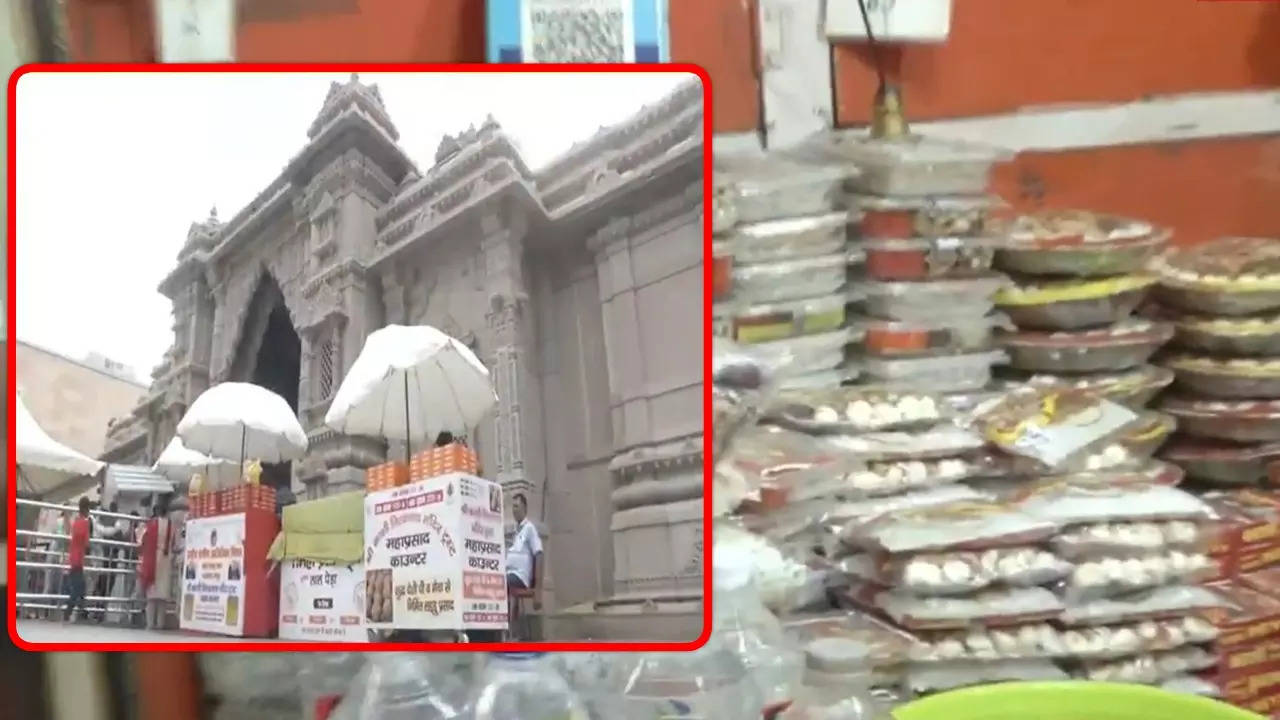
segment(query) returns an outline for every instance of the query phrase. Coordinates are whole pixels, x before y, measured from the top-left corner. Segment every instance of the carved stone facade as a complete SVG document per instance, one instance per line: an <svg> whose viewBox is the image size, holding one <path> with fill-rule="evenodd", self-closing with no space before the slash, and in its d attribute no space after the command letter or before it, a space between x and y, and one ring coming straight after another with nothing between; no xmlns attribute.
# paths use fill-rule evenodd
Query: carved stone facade
<svg viewBox="0 0 1280 720"><path fill-rule="evenodd" d="M129 417L111 424L106 459L149 463L167 443L186 408L207 386L229 380L259 382L292 399L311 440L308 456L290 469L292 491L310 499L362 486L363 469L403 450L378 440L337 435L323 426L323 413L370 332L386 324L431 324L468 343L490 369L500 402L496 413L471 438L487 475L528 498L531 515L547 532L550 602L561 607L618 594L667 592L700 585L702 404L702 102L700 85L690 84L617 126L602 130L535 174L493 119L442 141L432 166L421 173L396 143L397 135L376 88L354 78L334 83L301 151L251 204L225 223L215 214L191 227L175 268L159 287L175 306L174 343L152 377L152 389Z"/></svg>

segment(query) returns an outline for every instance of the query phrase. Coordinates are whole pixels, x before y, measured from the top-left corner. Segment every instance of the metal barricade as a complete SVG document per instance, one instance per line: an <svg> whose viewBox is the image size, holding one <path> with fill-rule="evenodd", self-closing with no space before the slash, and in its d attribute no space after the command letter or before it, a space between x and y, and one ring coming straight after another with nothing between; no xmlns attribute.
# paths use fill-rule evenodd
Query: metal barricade
<svg viewBox="0 0 1280 720"><path fill-rule="evenodd" d="M85 614L103 621L113 620L123 624L134 624L144 611L146 602L137 591L137 571L139 564L139 545L135 540L137 524L145 522L147 518L93 509L90 513L96 529L90 538L84 566L85 584ZM35 615L54 616L68 605L70 594L64 586L70 567L65 561L71 535L21 528L15 530L19 546L15 549L17 574L16 611L19 617ZM51 510L73 516L78 512L78 507L18 498L17 505L41 510ZM120 519L127 521L126 539L120 540L97 537L97 532L109 522L114 527Z"/></svg>

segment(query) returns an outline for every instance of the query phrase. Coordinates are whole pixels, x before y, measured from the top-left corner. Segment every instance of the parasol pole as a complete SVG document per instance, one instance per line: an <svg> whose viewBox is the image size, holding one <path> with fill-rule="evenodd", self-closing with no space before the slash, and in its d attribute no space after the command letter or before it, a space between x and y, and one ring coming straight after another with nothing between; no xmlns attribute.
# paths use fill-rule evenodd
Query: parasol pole
<svg viewBox="0 0 1280 720"><path fill-rule="evenodd" d="M404 386L404 406L406 435L405 444L405 463L407 467L410 463L411 456L410 441L410 426L408 381L407 372L404 372L403 376Z"/></svg>
<svg viewBox="0 0 1280 720"><path fill-rule="evenodd" d="M247 429L245 424L242 420L241 424L242 426L242 435L240 453L240 462L238 468L238 472L241 476L241 480L243 480L244 467L246 448L246 437Z"/></svg>

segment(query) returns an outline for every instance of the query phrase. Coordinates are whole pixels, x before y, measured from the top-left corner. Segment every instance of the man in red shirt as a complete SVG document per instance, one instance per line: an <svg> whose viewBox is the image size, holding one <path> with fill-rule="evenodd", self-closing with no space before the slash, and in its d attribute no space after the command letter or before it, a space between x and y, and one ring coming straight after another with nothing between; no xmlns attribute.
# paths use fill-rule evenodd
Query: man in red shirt
<svg viewBox="0 0 1280 720"><path fill-rule="evenodd" d="M78 513L72 521L69 530L70 538L68 554L69 570L67 580L69 597L64 612L64 622L69 621L78 606L82 615L88 615L85 606L85 591L84 562L92 529L92 521L89 515L90 504L87 497L81 497L79 501Z"/></svg>

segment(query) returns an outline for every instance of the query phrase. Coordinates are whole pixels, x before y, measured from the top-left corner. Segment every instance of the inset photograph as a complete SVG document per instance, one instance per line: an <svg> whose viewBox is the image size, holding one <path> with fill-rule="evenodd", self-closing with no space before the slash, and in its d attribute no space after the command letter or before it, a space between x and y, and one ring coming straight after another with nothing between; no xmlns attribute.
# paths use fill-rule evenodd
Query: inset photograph
<svg viewBox="0 0 1280 720"><path fill-rule="evenodd" d="M674 69L557 72L479 67L469 72L212 68L184 73L153 66L123 73L74 68L21 72L12 85L16 203L16 318L7 341L16 344L17 425L11 623L15 642L26 649L122 649L141 644L196 650L210 643L264 643L281 650L389 643L574 644L605 649L657 642L672 650L693 648L706 626L703 487L705 173L708 131L702 74Z"/></svg>

